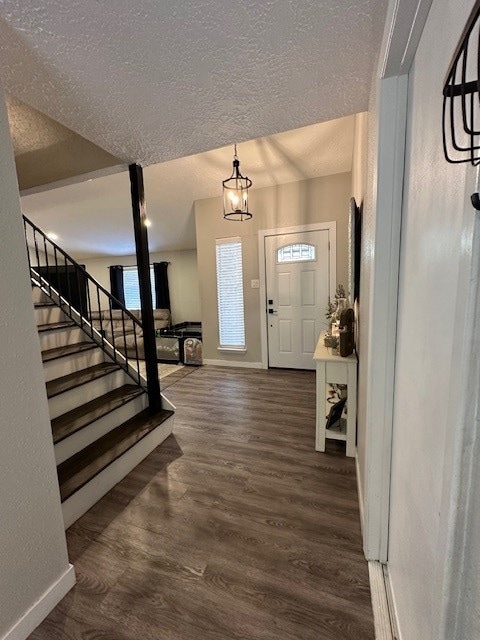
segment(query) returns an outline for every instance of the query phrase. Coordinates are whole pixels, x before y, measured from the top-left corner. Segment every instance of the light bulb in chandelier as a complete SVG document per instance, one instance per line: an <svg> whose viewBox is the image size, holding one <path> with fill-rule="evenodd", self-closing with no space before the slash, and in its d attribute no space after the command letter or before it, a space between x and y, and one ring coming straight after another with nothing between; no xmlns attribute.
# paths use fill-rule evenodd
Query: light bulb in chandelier
<svg viewBox="0 0 480 640"><path fill-rule="evenodd" d="M253 183L248 177L244 177L240 172L240 162L237 155L237 149L235 144L234 150L233 169L232 175L227 179L222 182L223 186L223 196L224 218L230 220L234 220L241 221L251 219L252 215L249 211L248 201L249 195L249 189Z"/></svg>

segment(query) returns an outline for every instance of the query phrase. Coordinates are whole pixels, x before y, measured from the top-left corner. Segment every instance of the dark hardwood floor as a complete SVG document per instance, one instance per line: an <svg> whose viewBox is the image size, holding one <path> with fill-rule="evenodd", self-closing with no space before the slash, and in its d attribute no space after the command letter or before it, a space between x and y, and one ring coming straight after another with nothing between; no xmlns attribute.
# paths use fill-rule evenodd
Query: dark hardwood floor
<svg viewBox="0 0 480 640"><path fill-rule="evenodd" d="M315 390L313 372L202 367L168 388L166 394L177 407L174 434L67 531L70 559L75 565L78 584L29 638L37 640L374 640L367 566L362 553L354 462L345 458L340 444L332 443L325 455L314 452Z"/></svg>
<svg viewBox="0 0 480 640"><path fill-rule="evenodd" d="M166 390L166 389L179 381L185 377L195 372L197 367L191 366L184 366L175 371L171 373L162 379L160 383L162 391Z"/></svg>

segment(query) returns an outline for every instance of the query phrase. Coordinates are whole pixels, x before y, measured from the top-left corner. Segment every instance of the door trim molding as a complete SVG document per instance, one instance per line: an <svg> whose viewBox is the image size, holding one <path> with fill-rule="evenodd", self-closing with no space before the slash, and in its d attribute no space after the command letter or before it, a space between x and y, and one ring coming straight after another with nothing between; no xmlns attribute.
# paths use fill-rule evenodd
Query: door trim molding
<svg viewBox="0 0 480 640"><path fill-rule="evenodd" d="M388 556L390 489L393 427L394 381L395 376L398 287L400 263L400 246L407 116L408 77L404 75L381 80L378 89L377 175L372 207L376 212L374 245L376 254L372 265L369 307L368 345L367 354L361 353L359 358L366 358L368 365L366 380L366 441L364 489L364 551L367 559L387 563Z"/></svg>
<svg viewBox="0 0 480 640"><path fill-rule="evenodd" d="M266 281L265 238L269 236L273 236L298 233L309 231L317 231L328 230L330 247L329 254L329 279L330 295L332 295L336 288L336 221L320 222L311 224L270 229L258 230L258 237L259 273L260 287L259 291L260 303L261 352L262 360L262 369L268 369L268 341L266 315Z"/></svg>
<svg viewBox="0 0 480 640"><path fill-rule="evenodd" d="M371 204L375 237L370 289L368 331L368 352L358 356L366 360L366 451L363 468L365 477L361 478L364 496L364 552L367 559L386 563L388 559L389 521L393 427L394 378L396 358L396 325L398 298L399 255L403 198L405 142L407 129L408 77L428 14L432 0L389 0L378 66L374 78L375 105L369 105L369 113L377 111L378 121L370 124L369 136L376 135L376 156L373 170Z"/></svg>

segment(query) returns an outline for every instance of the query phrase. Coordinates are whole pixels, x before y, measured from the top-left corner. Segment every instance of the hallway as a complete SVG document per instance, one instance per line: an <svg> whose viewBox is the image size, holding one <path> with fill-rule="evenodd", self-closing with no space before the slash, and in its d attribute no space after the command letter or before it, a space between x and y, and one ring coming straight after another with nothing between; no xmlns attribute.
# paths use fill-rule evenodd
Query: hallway
<svg viewBox="0 0 480 640"><path fill-rule="evenodd" d="M333 446L326 455L314 452L315 390L314 373L305 371L236 369L204 366L169 387L165 394L177 407L174 434L66 532L71 563L75 565L78 584L32 635L29 640L234 640L374 640L367 565L362 552L354 462Z"/></svg>

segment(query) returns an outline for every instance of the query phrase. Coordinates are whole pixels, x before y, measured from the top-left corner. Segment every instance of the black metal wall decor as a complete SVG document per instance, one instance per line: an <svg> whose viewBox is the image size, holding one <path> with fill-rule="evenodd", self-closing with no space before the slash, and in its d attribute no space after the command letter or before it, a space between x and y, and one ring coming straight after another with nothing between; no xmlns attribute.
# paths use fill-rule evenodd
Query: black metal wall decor
<svg viewBox="0 0 480 640"><path fill-rule="evenodd" d="M480 14L480 0L477 0L466 25L448 71L446 80L443 90L443 141L445 157L448 162L455 163L471 162L474 166L480 164Z"/></svg>
<svg viewBox="0 0 480 640"><path fill-rule="evenodd" d="M237 146L235 143L234 150L233 171L230 177L222 182L223 188L223 196L224 218L228 220L244 221L253 217L249 210L249 205L248 201L249 195L249 189L253 183L249 178L242 175L239 168L240 164L237 154Z"/></svg>

